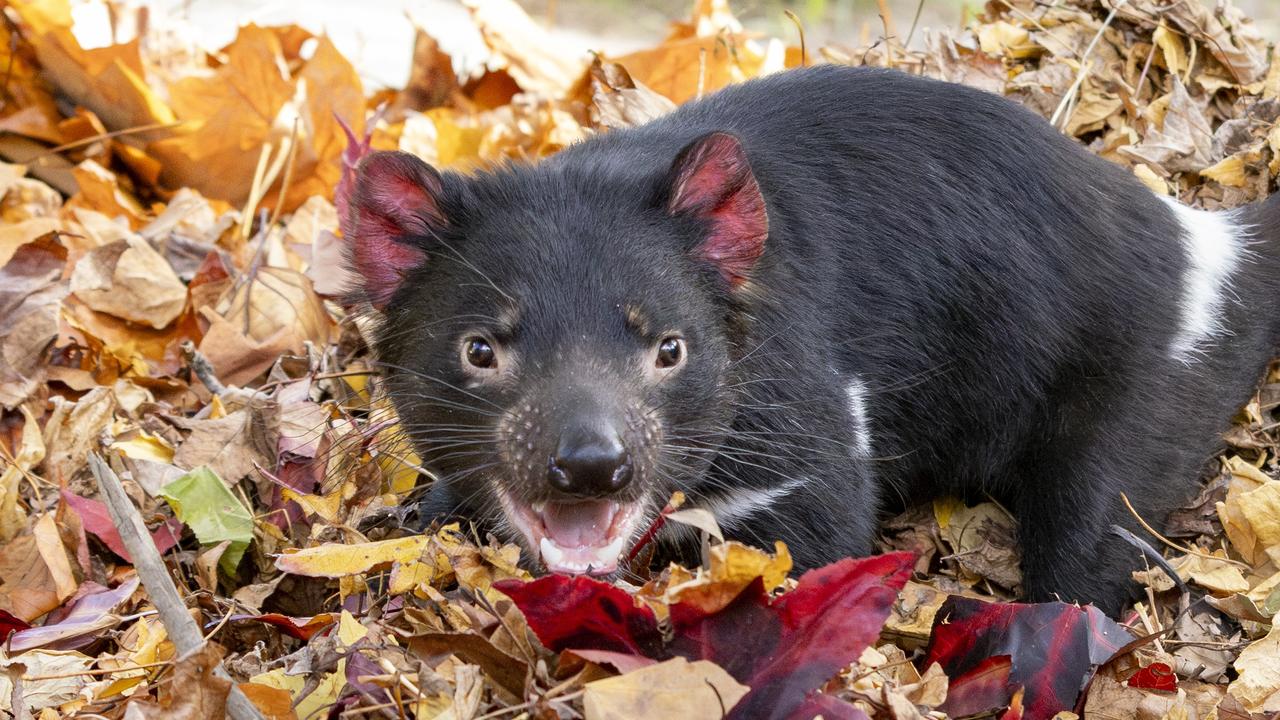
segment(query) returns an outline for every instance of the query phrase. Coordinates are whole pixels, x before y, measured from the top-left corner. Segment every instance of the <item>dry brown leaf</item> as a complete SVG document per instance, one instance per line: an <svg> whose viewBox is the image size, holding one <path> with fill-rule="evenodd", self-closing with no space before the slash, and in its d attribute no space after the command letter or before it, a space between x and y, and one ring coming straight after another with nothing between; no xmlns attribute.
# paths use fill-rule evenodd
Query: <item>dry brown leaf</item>
<svg viewBox="0 0 1280 720"><path fill-rule="evenodd" d="M731 708L749 691L748 687L739 683L720 667L709 661L701 660L690 663L684 657L670 660L633 671L617 677L586 683L584 699L585 717L591 720L670 720L674 718L705 718L720 717Z"/></svg>
<svg viewBox="0 0 1280 720"><path fill-rule="evenodd" d="M596 56L589 70L591 112L596 123L604 127L614 129L639 125L666 114L675 108L675 103L641 83L637 83L621 64L612 62L606 63Z"/></svg>
<svg viewBox="0 0 1280 720"><path fill-rule="evenodd" d="M666 43L656 48L637 51L614 59L618 64L624 67L632 78L677 104L708 94L729 85L755 77L760 73L765 59L748 46L745 36L728 34L714 37L693 37Z"/></svg>
<svg viewBox="0 0 1280 720"><path fill-rule="evenodd" d="M557 42L513 0L463 0L490 51L489 68L508 72L525 91L539 94L547 98L560 98L566 95L585 68L585 59L571 57L564 52L563 45Z"/></svg>
<svg viewBox="0 0 1280 720"><path fill-rule="evenodd" d="M1118 152L1158 168L1167 174L1179 172L1199 171L1215 162L1213 136L1200 104L1193 100L1180 80L1175 79L1173 91L1168 95L1162 121L1157 129L1150 130L1138 145L1121 147Z"/></svg>
<svg viewBox="0 0 1280 720"><path fill-rule="evenodd" d="M0 649L0 710L8 713L15 712L12 702L14 687L13 678L24 676L44 679L22 681L21 701L28 711L55 708L78 699L91 677L87 672L94 659L78 652L36 650L10 656ZM42 713L41 718L47 717Z"/></svg>
<svg viewBox="0 0 1280 720"><path fill-rule="evenodd" d="M1251 645L1242 652L1234 665L1240 676L1229 685L1228 692L1251 712L1271 713L1280 711L1280 625L1276 625L1265 638Z"/></svg>
<svg viewBox="0 0 1280 720"><path fill-rule="evenodd" d="M59 606L75 593L78 583L72 572L70 559L61 539L53 514L47 513L36 518L30 534L21 535L0 548L0 608L25 621L32 621Z"/></svg>
<svg viewBox="0 0 1280 720"><path fill-rule="evenodd" d="M47 477L56 480L70 480L86 463L86 455L97 449L99 437L111 421L116 407L115 398L109 387L97 387L87 393L74 403L58 396L52 399L54 406L44 428L44 438L47 450L47 455L42 466Z"/></svg>
<svg viewBox="0 0 1280 720"><path fill-rule="evenodd" d="M11 454L12 462L6 463L0 478L0 540L8 541L18 534L26 525L27 515L19 505L20 491L23 478L45 457L45 447L38 422L33 412L27 405L20 407L24 420L21 434L16 451Z"/></svg>
<svg viewBox="0 0 1280 720"><path fill-rule="evenodd" d="M91 250L77 262L71 277L71 291L92 309L129 321L147 325L158 330L166 328L180 316L186 304L187 290L165 259L144 240L136 236Z"/></svg>
<svg viewBox="0 0 1280 720"><path fill-rule="evenodd" d="M168 107L144 80L145 71L139 52L139 41L88 50L83 50L71 31L72 21L69 4L66 0L13 1L9 5L32 31L28 36L47 77L76 104L89 109L110 129L134 128L147 125L172 123L175 118ZM138 134L142 138L155 135L156 131Z"/></svg>
<svg viewBox="0 0 1280 720"><path fill-rule="evenodd" d="M216 676L214 670L227 651L215 643L206 643L198 654L179 661L175 666L172 679L169 683L161 686L158 703L132 701L127 707L124 716L125 720L206 720L225 717L226 700L233 682Z"/></svg>
<svg viewBox="0 0 1280 720"><path fill-rule="evenodd" d="M228 485L235 485L242 479L255 473L256 468L275 468L279 432L279 408L273 400L260 400L245 408L215 419L190 420L173 418L172 422L190 433L174 454L173 464L188 471L206 465Z"/></svg>
<svg viewBox="0 0 1280 720"><path fill-rule="evenodd" d="M67 256L66 248L51 235L22 245L0 270L0 405L8 409L15 408L34 394L42 383L44 372L43 353L58 334L59 304L68 291L67 283L61 279Z"/></svg>

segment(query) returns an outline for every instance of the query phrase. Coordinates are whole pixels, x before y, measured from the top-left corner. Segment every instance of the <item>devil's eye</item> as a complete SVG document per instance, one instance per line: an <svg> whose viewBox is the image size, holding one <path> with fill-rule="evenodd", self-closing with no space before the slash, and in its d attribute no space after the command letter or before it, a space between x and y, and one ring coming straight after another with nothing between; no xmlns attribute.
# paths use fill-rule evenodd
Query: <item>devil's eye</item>
<svg viewBox="0 0 1280 720"><path fill-rule="evenodd" d="M686 354L685 341L677 336L668 336L659 343L657 352L656 365L659 369L671 369L681 364L684 360Z"/></svg>
<svg viewBox="0 0 1280 720"><path fill-rule="evenodd" d="M482 337L473 337L466 340L464 346L464 355L467 362L475 368L484 369L497 369L497 360L495 352L491 344Z"/></svg>

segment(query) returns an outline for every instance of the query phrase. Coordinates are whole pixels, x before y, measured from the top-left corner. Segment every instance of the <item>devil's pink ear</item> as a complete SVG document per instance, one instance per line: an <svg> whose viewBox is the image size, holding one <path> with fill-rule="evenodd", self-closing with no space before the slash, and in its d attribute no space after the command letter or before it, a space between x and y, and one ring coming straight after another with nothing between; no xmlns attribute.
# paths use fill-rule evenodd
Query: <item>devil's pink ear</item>
<svg viewBox="0 0 1280 720"><path fill-rule="evenodd" d="M435 170L415 156L401 152L376 152L369 155L359 164L348 208L342 219L342 230L349 247L349 254L364 291L365 298L377 309L383 309L400 286L408 272L425 262L425 252L417 243L442 228L446 221L438 202L442 188L441 178Z"/></svg>
<svg viewBox="0 0 1280 720"><path fill-rule="evenodd" d="M671 192L668 209L673 214L697 217L708 222L707 235L694 250L698 255L713 264L732 287L739 287L749 276L752 268L763 252L769 225L765 202L742 145L735 136L723 132L713 132L689 144L678 156L671 171Z"/></svg>

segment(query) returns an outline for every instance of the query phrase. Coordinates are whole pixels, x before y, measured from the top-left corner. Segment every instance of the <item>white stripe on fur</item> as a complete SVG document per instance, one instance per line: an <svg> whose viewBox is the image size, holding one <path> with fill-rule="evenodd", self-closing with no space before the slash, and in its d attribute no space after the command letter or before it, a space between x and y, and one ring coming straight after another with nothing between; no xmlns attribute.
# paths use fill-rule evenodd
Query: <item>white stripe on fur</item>
<svg viewBox="0 0 1280 720"><path fill-rule="evenodd" d="M1184 279L1181 326L1170 347L1171 357L1182 362L1193 362L1197 353L1204 351L1201 344L1225 330L1222 311L1227 291L1226 282L1239 263L1245 251L1245 233L1233 212L1210 212L1190 208L1170 198L1163 198L1172 210L1183 229L1182 242L1188 265Z"/></svg>
<svg viewBox="0 0 1280 720"><path fill-rule="evenodd" d="M868 391L866 383L859 377L855 375L845 388L848 402L848 406L854 429L854 443L853 448L857 456L866 457L871 454L871 435L867 413Z"/></svg>

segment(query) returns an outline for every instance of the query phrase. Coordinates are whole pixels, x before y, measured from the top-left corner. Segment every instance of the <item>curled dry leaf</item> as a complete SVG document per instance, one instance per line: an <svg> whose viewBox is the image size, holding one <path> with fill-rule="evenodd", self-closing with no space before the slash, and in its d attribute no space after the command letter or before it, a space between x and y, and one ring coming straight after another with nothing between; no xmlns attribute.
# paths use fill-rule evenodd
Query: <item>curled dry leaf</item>
<svg viewBox="0 0 1280 720"><path fill-rule="evenodd" d="M584 706L586 717L598 720L668 720L675 717L723 717L750 689L739 683L721 668L708 660L699 660L691 663L684 658L678 657L616 677L590 682L585 685Z"/></svg>
<svg viewBox="0 0 1280 720"><path fill-rule="evenodd" d="M131 237L91 250L78 261L72 274L70 288L89 308L129 321L160 329L167 327L181 314L186 304L187 290L165 259L140 237Z"/></svg>

